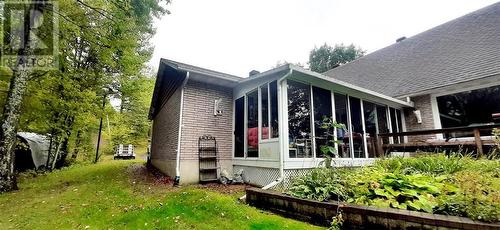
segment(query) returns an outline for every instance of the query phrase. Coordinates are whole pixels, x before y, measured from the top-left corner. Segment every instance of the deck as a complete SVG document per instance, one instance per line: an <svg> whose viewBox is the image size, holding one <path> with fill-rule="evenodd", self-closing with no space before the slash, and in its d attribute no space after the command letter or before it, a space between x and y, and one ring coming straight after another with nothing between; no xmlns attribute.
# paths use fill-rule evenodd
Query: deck
<svg viewBox="0 0 500 230"><path fill-rule="evenodd" d="M377 138L379 155L383 156L385 153L393 151L411 151L422 150L426 151L440 149L458 150L463 149L473 150L479 157L490 151L484 151L496 148L496 144L492 135L492 130L496 128L500 128L500 123L495 124L481 125L472 126L437 129L413 131L394 133L387 133L379 134ZM426 140L402 142L404 143L383 143L383 139L401 137L417 137L419 136ZM428 140L425 137L430 135L439 136L442 138L439 138Z"/></svg>

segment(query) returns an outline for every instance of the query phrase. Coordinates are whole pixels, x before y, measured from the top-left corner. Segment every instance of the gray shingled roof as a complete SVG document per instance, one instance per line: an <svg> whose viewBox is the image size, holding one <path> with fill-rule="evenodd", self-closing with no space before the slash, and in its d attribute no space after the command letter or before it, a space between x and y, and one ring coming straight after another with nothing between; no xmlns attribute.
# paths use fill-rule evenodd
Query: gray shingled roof
<svg viewBox="0 0 500 230"><path fill-rule="evenodd" d="M500 2L494 4L461 17L374 52L352 62L325 72L325 75L387 95L395 97L406 95L415 94L422 91L500 74Z"/></svg>

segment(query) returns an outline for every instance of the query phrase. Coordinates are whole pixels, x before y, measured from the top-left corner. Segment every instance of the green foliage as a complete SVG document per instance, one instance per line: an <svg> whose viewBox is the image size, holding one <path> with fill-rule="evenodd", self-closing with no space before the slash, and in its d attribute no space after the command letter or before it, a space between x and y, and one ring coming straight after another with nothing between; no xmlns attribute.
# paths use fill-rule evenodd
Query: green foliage
<svg viewBox="0 0 500 230"><path fill-rule="evenodd" d="M335 129L345 129L345 125L337 122L331 118L329 118L325 116L319 125L320 125L320 128L324 130L324 136L326 137L327 141L325 145L320 145L320 150L323 154L325 159L323 163L327 169L331 167L331 162L333 157L338 157L337 151L335 148L335 143L340 143L340 141L336 141L334 131L335 133Z"/></svg>
<svg viewBox="0 0 500 230"><path fill-rule="evenodd" d="M325 44L318 48L314 48L310 53L309 58L309 66L311 70L321 73L325 72L338 66L347 63L356 59L364 55L367 52L353 45L353 44L346 46L342 44L338 44L333 47L330 46L325 43Z"/></svg>
<svg viewBox="0 0 500 230"><path fill-rule="evenodd" d="M468 217L478 221L495 222L500 220L500 160L477 160L467 156L461 157L457 155L447 156L439 154L413 158L395 158L380 160L372 167L345 169L330 169L322 168L316 169L309 175L295 179L293 185L288 192L288 194L302 198L321 200L344 200L356 204L403 209Z"/></svg>
<svg viewBox="0 0 500 230"><path fill-rule="evenodd" d="M317 168L312 170L305 176L300 177L296 178L292 183L292 185L287 193L289 195L301 198L313 199L322 201L335 200L344 200L347 196L346 183L345 178L342 174L343 171L340 169L326 168Z"/></svg>
<svg viewBox="0 0 500 230"><path fill-rule="evenodd" d="M495 128L495 129L492 130L493 138L495 145L495 147L491 155L496 156L500 156L500 129Z"/></svg>
<svg viewBox="0 0 500 230"><path fill-rule="evenodd" d="M375 165L376 166L386 169L388 171L395 171L399 170L405 174L419 173L424 174L440 175L447 174L451 174L455 173L464 169L474 161L472 158L455 154L448 156L442 154L431 154L433 155L408 158L403 158L399 157L387 159L382 161L377 161Z"/></svg>
<svg viewBox="0 0 500 230"><path fill-rule="evenodd" d="M497 164L493 164L489 165L483 164L487 168L484 170L479 170L482 168L468 169L458 172L450 178L460 189L453 196L442 196L438 202L440 203L435 213L438 213L470 217L474 219L490 222L497 222L500 218L500 166L497 160ZM492 171L492 165L497 165Z"/></svg>
<svg viewBox="0 0 500 230"><path fill-rule="evenodd" d="M390 173L382 173L380 179L373 181L369 181L357 183L357 186L363 186L368 188L367 190L354 193L349 201L357 204L370 205L382 207L388 207L421 211L432 213L433 209L437 207L437 197L443 194L452 193L457 189L452 185L444 182L444 178L436 178L420 174L409 175Z"/></svg>
<svg viewBox="0 0 500 230"><path fill-rule="evenodd" d="M88 2L69 0L59 0L59 68L30 77L27 93L24 99L19 130L49 135L54 143L50 153L53 158L57 149L61 149L62 153L58 160L60 166L68 155L72 155L71 161L92 159L95 151L97 133L100 119L104 119L103 140L104 148L111 152L112 146L118 143L147 146L150 123L147 118L154 82L152 78L143 75L145 64L151 56L152 50L149 40L155 32L153 28L153 20L169 12L164 8L171 1L151 0L133 0L117 1L97 0ZM4 103L6 94L2 91L8 88L11 71L0 69L0 103ZM122 103L119 111L113 109L109 102L110 97L121 99ZM106 97L107 105L102 109L102 97ZM107 117L110 124L110 132L107 132Z"/></svg>
<svg viewBox="0 0 500 230"><path fill-rule="evenodd" d="M341 230L344 222L344 219L341 210L338 210L337 215L332 218L331 226L327 229L330 230Z"/></svg>

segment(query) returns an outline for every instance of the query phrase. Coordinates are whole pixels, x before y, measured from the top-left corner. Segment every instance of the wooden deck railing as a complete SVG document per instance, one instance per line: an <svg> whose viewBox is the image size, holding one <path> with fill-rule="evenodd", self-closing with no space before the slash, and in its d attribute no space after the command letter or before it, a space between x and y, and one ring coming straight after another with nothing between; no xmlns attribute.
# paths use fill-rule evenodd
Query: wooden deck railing
<svg viewBox="0 0 500 230"><path fill-rule="evenodd" d="M481 132L487 131L488 135L484 136L491 136L491 131L495 128L500 128L500 123L495 124L481 125L449 128L437 129L425 130L413 131L394 133L386 133L378 134L377 140L378 144L378 150L379 154L384 154L386 149L390 149L396 147L412 147L435 146L452 146L475 145L477 150L478 155L484 155L483 145L488 144L493 144L493 141L483 141L481 138ZM445 135L454 133L472 133L474 136L474 141L459 140L451 142L449 142L449 139L445 138L441 141L429 142L409 142L398 144L383 144L383 139L391 137L420 136L441 134Z"/></svg>

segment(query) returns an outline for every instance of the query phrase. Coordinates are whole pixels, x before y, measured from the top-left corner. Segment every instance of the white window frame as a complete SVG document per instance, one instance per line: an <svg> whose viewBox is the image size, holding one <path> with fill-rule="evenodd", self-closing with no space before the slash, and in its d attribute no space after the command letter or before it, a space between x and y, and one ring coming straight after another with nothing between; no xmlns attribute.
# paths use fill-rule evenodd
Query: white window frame
<svg viewBox="0 0 500 230"><path fill-rule="evenodd" d="M259 143L275 142L279 141L279 136L274 138L272 137L271 118L271 92L270 87L271 89L270 83L274 81L272 81L259 85L258 88L259 112ZM262 98L261 93L262 95L261 87L264 87L262 86L267 86L268 108L268 112L267 110L268 116L268 138L266 139L262 139L262 134L261 136L262 130ZM278 116L278 126L279 124L279 114ZM278 106L278 111L279 109L279 105L275 105ZM279 134L279 130L278 133Z"/></svg>

